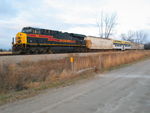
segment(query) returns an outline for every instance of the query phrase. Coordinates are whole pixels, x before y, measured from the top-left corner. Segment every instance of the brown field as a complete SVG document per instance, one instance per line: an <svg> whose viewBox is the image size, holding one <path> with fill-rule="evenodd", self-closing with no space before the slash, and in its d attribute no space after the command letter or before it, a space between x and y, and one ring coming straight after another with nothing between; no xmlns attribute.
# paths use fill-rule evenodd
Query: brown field
<svg viewBox="0 0 150 113"><path fill-rule="evenodd" d="M142 58L150 56L150 51L129 51L125 52L116 52L108 53L96 54L92 56L77 56L79 55L74 56L74 61L73 65L70 61L70 57L62 58L64 59L51 60L45 59L47 60L42 60L35 62L25 60L18 63L8 64L0 64L0 92L2 93L6 93L12 91L27 89L38 88L42 86L40 85L45 85L49 84L54 83L57 81L62 81L78 76L79 72L83 70L89 69L93 69L94 72L100 72L109 69L113 67L119 66L123 64L126 64L142 59Z"/></svg>
<svg viewBox="0 0 150 113"><path fill-rule="evenodd" d="M7 54L12 54L12 52L0 52L0 55Z"/></svg>

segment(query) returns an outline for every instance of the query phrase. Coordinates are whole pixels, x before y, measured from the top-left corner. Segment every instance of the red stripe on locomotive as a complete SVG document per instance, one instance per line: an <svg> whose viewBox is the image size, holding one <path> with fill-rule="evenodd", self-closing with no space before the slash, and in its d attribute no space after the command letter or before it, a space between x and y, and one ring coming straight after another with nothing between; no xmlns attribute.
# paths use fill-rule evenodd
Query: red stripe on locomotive
<svg viewBox="0 0 150 113"><path fill-rule="evenodd" d="M44 35L33 34L29 34L26 36L32 37L43 38L47 38L49 42L50 41L62 42L75 43L77 42L74 40L69 40L57 39L52 36Z"/></svg>

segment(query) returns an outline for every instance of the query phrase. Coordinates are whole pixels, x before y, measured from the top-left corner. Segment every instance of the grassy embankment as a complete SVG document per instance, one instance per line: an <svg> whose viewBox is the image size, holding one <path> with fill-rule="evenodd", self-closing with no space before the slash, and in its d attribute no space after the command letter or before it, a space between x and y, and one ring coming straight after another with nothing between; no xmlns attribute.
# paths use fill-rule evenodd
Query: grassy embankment
<svg viewBox="0 0 150 113"><path fill-rule="evenodd" d="M72 68L72 64L70 63L70 59L69 57L64 59L58 60L45 60L37 62L32 62L24 61L16 64L2 65L0 67L0 104L13 101L19 99L24 98L35 95L42 89L44 89L54 87L63 86L74 83L76 81L80 79L87 78L91 77L91 74L93 77L93 74L114 68L120 66L124 64L128 64L150 56L150 51L130 51L125 52L122 52L104 53L92 56L74 56L73 70ZM84 70L88 69L87 70L89 71L82 71Z"/></svg>

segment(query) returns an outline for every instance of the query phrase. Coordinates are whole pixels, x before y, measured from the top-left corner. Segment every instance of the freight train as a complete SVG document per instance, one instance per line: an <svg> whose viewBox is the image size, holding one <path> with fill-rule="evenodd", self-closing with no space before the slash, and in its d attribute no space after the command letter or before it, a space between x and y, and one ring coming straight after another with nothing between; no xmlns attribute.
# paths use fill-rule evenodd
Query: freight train
<svg viewBox="0 0 150 113"><path fill-rule="evenodd" d="M56 53L75 52L87 52L105 50L120 50L139 49L144 49L144 45L140 44L133 43L128 41L121 41L117 40L107 39L96 37L83 35L79 34L71 33L64 32L51 30L38 28L30 27L24 27L21 32L17 33L15 38L15 42L13 38L12 49L13 53L22 54L33 54L52 53Z"/></svg>

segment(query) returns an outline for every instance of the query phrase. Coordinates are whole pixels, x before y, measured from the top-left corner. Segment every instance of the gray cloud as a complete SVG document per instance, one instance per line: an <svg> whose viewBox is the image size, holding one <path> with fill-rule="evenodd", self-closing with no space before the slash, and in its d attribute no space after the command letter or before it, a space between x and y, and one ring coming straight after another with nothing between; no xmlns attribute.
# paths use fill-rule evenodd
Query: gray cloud
<svg viewBox="0 0 150 113"><path fill-rule="evenodd" d="M11 17L15 17L19 11L18 11L16 6L13 4L10 3L13 1L9 0L1 0L0 3L0 19L7 19Z"/></svg>

